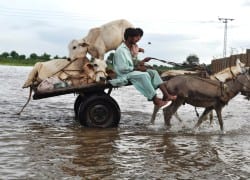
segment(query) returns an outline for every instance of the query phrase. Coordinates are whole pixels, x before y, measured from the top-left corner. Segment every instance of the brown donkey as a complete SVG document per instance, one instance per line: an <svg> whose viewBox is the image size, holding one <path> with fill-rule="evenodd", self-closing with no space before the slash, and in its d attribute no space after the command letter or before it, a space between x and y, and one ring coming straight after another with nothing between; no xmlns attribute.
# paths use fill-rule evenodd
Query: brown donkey
<svg viewBox="0 0 250 180"><path fill-rule="evenodd" d="M220 126L221 132L223 130L222 109L228 102L240 92L245 91L250 91L250 80L249 71L238 75L224 83L217 82L218 81L191 76L182 75L174 77L167 81L165 84L167 88L170 93L177 94L177 100L173 101L171 105L167 107L163 110L164 116L164 120L166 125L170 126L170 120L172 116L178 109L182 104L186 103L192 105L196 107L204 107L205 109L195 126L197 128L202 123L203 119L208 113L214 109L216 112Z"/></svg>

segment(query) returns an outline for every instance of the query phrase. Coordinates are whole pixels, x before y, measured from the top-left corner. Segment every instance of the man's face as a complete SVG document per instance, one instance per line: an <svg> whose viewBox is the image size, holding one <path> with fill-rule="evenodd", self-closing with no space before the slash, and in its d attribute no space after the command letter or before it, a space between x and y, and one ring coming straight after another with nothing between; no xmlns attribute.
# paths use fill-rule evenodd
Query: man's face
<svg viewBox="0 0 250 180"><path fill-rule="evenodd" d="M134 36L132 37L131 37L129 42L132 44L136 44L141 38L141 36Z"/></svg>

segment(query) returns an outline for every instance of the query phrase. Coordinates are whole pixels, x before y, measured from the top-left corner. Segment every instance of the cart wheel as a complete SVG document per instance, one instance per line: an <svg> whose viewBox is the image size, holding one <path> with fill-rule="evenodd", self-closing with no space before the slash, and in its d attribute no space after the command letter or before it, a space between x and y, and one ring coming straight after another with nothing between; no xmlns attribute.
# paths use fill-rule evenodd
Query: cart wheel
<svg viewBox="0 0 250 180"><path fill-rule="evenodd" d="M78 109L78 119L80 123L81 124L88 127L102 127L100 128L114 127L118 126L120 119L121 115L120 114L120 109L117 103L113 98L108 95L104 93L99 93L101 94L95 94L91 95L87 98L82 101L81 101L80 105Z"/></svg>
<svg viewBox="0 0 250 180"><path fill-rule="evenodd" d="M84 99L86 97L81 96L83 95L78 95L75 101L74 106L75 120L78 121L78 115L79 107L81 103Z"/></svg>

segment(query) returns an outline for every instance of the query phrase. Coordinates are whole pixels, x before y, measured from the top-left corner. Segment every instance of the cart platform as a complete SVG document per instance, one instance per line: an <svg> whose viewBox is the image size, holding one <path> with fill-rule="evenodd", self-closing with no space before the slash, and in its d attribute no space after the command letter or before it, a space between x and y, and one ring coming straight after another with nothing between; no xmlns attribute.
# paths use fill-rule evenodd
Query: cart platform
<svg viewBox="0 0 250 180"><path fill-rule="evenodd" d="M50 90L42 91L38 91L34 89L34 92L33 99L36 100L40 99L45 98L62 95L72 93L90 93L99 92L109 88L110 93L113 87L110 83L91 83L83 85L76 87L72 86L61 88Z"/></svg>

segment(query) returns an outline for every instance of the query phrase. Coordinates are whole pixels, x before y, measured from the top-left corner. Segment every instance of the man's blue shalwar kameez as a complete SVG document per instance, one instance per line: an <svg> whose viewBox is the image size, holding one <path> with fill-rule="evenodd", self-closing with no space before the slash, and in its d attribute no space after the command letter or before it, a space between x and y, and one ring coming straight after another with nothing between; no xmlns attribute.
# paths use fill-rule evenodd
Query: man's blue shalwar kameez
<svg viewBox="0 0 250 180"><path fill-rule="evenodd" d="M158 73L156 70L149 69L145 72L138 71L134 71L134 66L133 59L131 53L129 49L125 44L126 43L122 43L117 49L114 55L113 64L114 69L117 75L117 79L110 80L110 83L114 86L121 86L125 85L130 81L138 91L142 93L148 100L152 100L153 98L156 94L156 90L163 82Z"/></svg>

